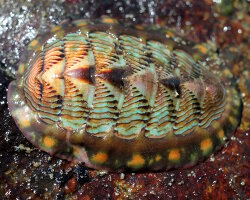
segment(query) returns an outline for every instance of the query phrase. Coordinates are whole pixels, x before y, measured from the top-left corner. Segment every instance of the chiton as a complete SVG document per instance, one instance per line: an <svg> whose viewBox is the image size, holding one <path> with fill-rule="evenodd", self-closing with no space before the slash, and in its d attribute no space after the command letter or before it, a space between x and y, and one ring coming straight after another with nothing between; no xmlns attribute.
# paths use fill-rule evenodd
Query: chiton
<svg viewBox="0 0 250 200"><path fill-rule="evenodd" d="M18 78L9 85L8 94L8 103L10 111L17 125L29 141L50 154L73 161L80 162L91 168L119 171L126 170L161 170L179 167L191 166L204 159L221 147L227 137L234 132L239 122L241 112L240 98L236 88L227 84L200 62L206 47L196 44L175 36L172 32L166 29L156 30L141 26L134 27L118 24L115 20L106 18L95 22L84 20L79 20L53 27L49 33L39 36L31 42L23 56L18 72Z"/></svg>

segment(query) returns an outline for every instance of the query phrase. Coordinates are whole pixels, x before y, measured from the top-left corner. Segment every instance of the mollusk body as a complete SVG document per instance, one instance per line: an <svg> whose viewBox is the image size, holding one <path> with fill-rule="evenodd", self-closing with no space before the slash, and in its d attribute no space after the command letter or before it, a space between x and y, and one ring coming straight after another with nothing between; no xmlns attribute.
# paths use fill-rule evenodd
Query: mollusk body
<svg viewBox="0 0 250 200"><path fill-rule="evenodd" d="M31 42L19 68L18 79L9 85L8 102L11 113L18 127L32 143L52 155L79 162L83 162L89 167L98 169L119 170L156 170L190 166L205 158L219 148L224 142L226 137L232 133L237 127L240 114L240 99L236 89L232 87L225 87L223 82L219 78L198 62L201 54L196 45L176 37L169 38L168 30L150 31L143 27L131 28L120 25L110 18L98 23L82 20L54 27L48 35L39 37Z"/></svg>

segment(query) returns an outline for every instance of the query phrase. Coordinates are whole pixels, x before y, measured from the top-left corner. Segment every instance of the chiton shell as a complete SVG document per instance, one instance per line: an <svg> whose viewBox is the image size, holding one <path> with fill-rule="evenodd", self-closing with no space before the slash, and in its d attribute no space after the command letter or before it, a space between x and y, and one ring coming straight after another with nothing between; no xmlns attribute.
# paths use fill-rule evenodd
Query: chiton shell
<svg viewBox="0 0 250 200"><path fill-rule="evenodd" d="M208 156L223 145L225 140L237 127L240 117L240 98L236 88L228 86L199 61L202 57L197 44L191 43L173 35L167 29L155 30L143 26L131 27L119 24L113 19L104 19L96 23L86 20L80 20L54 27L49 33L38 37L30 43L19 67L18 78L9 85L8 94L8 103L10 111L18 127L29 140L36 146L52 155L70 160L84 163L89 167L98 169L119 170L159 170L193 165Z"/></svg>

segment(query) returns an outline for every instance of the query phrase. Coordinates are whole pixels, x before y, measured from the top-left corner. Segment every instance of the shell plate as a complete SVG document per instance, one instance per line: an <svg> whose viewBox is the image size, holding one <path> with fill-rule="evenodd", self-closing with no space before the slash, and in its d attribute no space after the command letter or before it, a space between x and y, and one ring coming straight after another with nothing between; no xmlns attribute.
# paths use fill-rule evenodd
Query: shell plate
<svg viewBox="0 0 250 200"><path fill-rule="evenodd" d="M55 27L46 36L38 37L31 42L20 66L18 80L12 82L9 87L8 100L10 111L18 127L29 140L35 145L49 153L66 159L84 163L89 167L98 169L119 170L137 170L142 169L156 170L173 168L193 165L208 156L220 147L228 136L236 129L240 118L240 96L234 87L225 87L222 81L198 61L203 57L196 45L177 37L169 38L169 30L150 31L143 27L132 28L117 24L115 20L107 18L95 23L85 20L81 20Z"/></svg>

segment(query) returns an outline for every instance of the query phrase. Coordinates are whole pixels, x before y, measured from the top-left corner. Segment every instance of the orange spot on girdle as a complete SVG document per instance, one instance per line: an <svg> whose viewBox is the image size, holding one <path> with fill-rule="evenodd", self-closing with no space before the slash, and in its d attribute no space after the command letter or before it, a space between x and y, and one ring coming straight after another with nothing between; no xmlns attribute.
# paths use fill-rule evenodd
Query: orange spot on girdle
<svg viewBox="0 0 250 200"><path fill-rule="evenodd" d="M169 152L169 157L168 155L169 159L169 160L176 161L180 159L180 153L178 149L174 149Z"/></svg>
<svg viewBox="0 0 250 200"><path fill-rule="evenodd" d="M102 152L98 152L97 154L92 157L92 161L96 163L102 164L107 161L108 157L108 155L106 153Z"/></svg>
<svg viewBox="0 0 250 200"><path fill-rule="evenodd" d="M145 162L144 158L140 155L138 154L137 154L133 156L132 160L128 162L128 166L132 166L131 167L143 165Z"/></svg>
<svg viewBox="0 0 250 200"><path fill-rule="evenodd" d="M20 119L20 125L23 127L27 127L31 126L31 123L29 119L25 118L24 117L21 121Z"/></svg>
<svg viewBox="0 0 250 200"><path fill-rule="evenodd" d="M212 144L211 139L207 138L208 139L203 140L200 145L201 150L204 151L205 151L209 150L212 146Z"/></svg>
<svg viewBox="0 0 250 200"><path fill-rule="evenodd" d="M45 136L44 139L44 145L49 148L53 147L55 145L55 141L52 137L48 136Z"/></svg>
<svg viewBox="0 0 250 200"><path fill-rule="evenodd" d="M163 158L159 155L156 155L155 160L157 162L161 160Z"/></svg>
<svg viewBox="0 0 250 200"><path fill-rule="evenodd" d="M225 135L223 129L219 131L218 134L219 138L222 139L226 136Z"/></svg>

